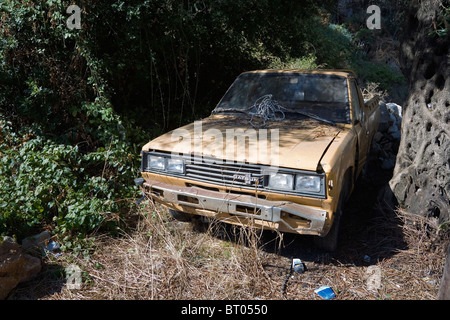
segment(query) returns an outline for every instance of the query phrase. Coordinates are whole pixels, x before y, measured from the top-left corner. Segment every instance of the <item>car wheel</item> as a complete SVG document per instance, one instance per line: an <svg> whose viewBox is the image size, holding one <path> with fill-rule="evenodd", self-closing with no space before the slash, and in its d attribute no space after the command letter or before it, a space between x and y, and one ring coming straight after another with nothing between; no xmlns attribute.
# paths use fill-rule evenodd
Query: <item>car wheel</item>
<svg viewBox="0 0 450 320"><path fill-rule="evenodd" d="M330 230L326 236L322 237L318 236L314 238L314 240L316 247L325 251L329 252L333 252L337 249L339 240L340 228L340 223L342 212L341 210L337 210L334 214L335 214L335 216L333 224Z"/></svg>
<svg viewBox="0 0 450 320"><path fill-rule="evenodd" d="M169 209L169 212L173 218L179 221L186 222L188 222L192 220L192 215L188 213L183 212L171 209Z"/></svg>
<svg viewBox="0 0 450 320"><path fill-rule="evenodd" d="M314 239L316 247L328 252L333 252L337 249L339 242L340 237L341 221L345 201L346 201L348 189L348 180L346 179L343 186L340 194L339 199L338 205L335 214L334 212L335 217L332 226L327 235L323 237L317 236Z"/></svg>

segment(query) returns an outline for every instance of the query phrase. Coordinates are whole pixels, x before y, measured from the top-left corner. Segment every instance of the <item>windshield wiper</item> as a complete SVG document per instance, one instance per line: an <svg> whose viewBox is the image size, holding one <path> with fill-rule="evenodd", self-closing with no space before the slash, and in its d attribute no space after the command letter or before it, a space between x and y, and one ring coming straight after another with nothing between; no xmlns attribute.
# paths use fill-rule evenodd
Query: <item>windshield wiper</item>
<svg viewBox="0 0 450 320"><path fill-rule="evenodd" d="M317 115L302 111L290 109L285 108L285 111L300 114L306 116L313 119L327 123L331 125L336 126L336 123L330 120L325 119L318 116Z"/></svg>
<svg viewBox="0 0 450 320"><path fill-rule="evenodd" d="M217 108L212 111L212 114L215 114L223 112L235 112L248 114L249 108L245 109L231 108Z"/></svg>
<svg viewBox="0 0 450 320"><path fill-rule="evenodd" d="M285 108L282 108L282 111L285 111L303 115L310 118L327 123L328 124L335 126L337 124L336 123L330 120L325 119L318 116L317 115L302 111ZM236 108L217 108L212 111L212 114L215 114L225 112L234 112L248 114L251 108L240 109Z"/></svg>

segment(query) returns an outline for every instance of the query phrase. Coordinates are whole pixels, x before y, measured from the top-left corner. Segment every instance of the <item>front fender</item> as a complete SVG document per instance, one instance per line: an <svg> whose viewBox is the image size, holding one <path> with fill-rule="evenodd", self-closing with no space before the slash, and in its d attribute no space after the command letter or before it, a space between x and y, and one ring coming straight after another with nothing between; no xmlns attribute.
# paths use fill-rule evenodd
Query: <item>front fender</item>
<svg viewBox="0 0 450 320"><path fill-rule="evenodd" d="M332 204L332 211L336 210L339 197L346 175L349 170L353 173L357 147L357 136L349 127L349 130L342 130L330 146L322 159L321 164L326 174L327 180L327 197L333 199ZM353 179L350 179L349 191L353 191Z"/></svg>

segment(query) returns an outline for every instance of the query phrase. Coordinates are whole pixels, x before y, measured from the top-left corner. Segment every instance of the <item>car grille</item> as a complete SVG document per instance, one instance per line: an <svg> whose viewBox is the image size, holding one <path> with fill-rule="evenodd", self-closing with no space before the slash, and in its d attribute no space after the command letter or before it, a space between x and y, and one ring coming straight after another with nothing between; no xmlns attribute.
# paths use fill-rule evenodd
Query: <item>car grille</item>
<svg viewBox="0 0 450 320"><path fill-rule="evenodd" d="M202 181L228 185L233 186L251 187L254 188L258 186L262 187L264 184L264 176L261 171L261 166L244 163L233 162L231 163L226 162L224 163L213 163L212 160L204 159L192 159L194 160L186 163L186 176L193 179Z"/></svg>
<svg viewBox="0 0 450 320"><path fill-rule="evenodd" d="M183 155L179 156L185 160L185 177L197 181L212 183L222 185L242 187L255 189L256 188L262 188L264 185L264 176L262 166L258 165L239 162L221 160L210 158ZM170 154L154 151L150 152L152 153L143 152L142 157L142 164L147 163L146 157L151 154L158 156L169 156ZM141 171L148 171L142 166Z"/></svg>

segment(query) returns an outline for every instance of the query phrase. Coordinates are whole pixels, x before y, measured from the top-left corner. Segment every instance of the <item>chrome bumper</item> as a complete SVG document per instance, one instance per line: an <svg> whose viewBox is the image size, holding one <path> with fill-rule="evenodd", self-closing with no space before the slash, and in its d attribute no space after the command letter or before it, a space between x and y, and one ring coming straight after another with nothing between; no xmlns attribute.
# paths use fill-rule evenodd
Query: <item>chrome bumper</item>
<svg viewBox="0 0 450 320"><path fill-rule="evenodd" d="M260 199L250 195L234 194L207 190L196 187L183 187L175 186L159 182L150 182L146 181L143 185L149 195L157 201L176 204L202 210L207 210L216 213L223 213L250 218L258 219L270 222L284 224L291 232L304 231L310 231L306 233L322 233L324 228L327 212L324 210L285 201L269 201L264 199ZM284 214L290 214L308 221L308 227L296 228L292 226L283 219Z"/></svg>

